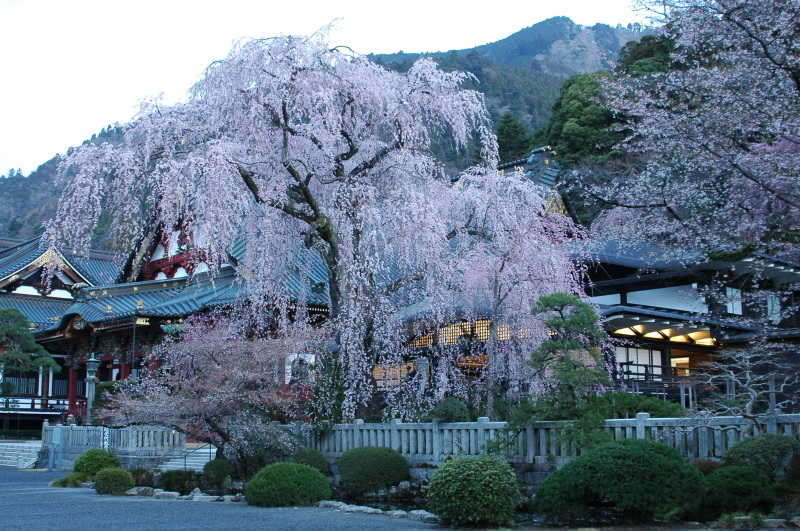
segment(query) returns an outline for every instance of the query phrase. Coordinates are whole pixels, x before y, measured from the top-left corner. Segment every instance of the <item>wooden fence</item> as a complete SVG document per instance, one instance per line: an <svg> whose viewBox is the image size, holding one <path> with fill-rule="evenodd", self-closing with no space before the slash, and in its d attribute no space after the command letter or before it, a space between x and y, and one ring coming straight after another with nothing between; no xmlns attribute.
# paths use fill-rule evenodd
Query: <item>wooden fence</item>
<svg viewBox="0 0 800 531"><path fill-rule="evenodd" d="M505 422L492 422L485 418L479 418L477 422L447 423L403 423L396 420L386 423L365 423L359 419L351 424L337 424L328 432L322 435L309 434L305 424L284 427L305 434L309 444L331 458L337 458L346 450L361 446L383 446L392 448L404 454L411 463L426 463L437 465L449 456L476 455L486 452L487 443L504 436ZM748 435L761 432L780 433L800 439L800 414L781 414L764 417L761 429L740 417L699 416L688 418L652 418L646 413L640 413L633 419L621 419L605 420L603 429L615 440L632 438L645 439L661 442L675 448L687 459L713 459L721 457L730 446ZM563 422L534 422L510 441L508 454L511 460L522 463L536 463L549 462L558 466L581 454L581 450L565 442L562 436Z"/></svg>

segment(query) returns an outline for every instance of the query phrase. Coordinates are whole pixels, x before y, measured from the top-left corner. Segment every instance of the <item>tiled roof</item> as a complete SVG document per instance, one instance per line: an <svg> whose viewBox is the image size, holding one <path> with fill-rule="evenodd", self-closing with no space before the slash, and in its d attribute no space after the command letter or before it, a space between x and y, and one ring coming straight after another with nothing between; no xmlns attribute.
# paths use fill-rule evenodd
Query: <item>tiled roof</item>
<svg viewBox="0 0 800 531"><path fill-rule="evenodd" d="M67 248L59 253L65 261L73 267L91 285L107 284L113 282L119 267L118 258L115 254L96 251L90 251L87 256L81 256L74 250ZM5 278L29 266L49 251L40 247L40 240L36 238L30 240L20 242L0 251L0 279Z"/></svg>
<svg viewBox="0 0 800 531"><path fill-rule="evenodd" d="M54 299L41 297L0 294L0 308L6 308L11 307L20 310L28 319L32 323L36 326L37 331L52 327L59 322L53 319L57 317L60 319L72 304L72 300Z"/></svg>

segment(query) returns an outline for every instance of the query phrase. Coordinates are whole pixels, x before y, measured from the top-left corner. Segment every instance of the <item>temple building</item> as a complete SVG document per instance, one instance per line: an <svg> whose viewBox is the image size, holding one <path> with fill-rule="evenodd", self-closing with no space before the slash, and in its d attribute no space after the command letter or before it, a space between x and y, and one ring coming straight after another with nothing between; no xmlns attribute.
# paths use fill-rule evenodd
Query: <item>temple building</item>
<svg viewBox="0 0 800 531"><path fill-rule="evenodd" d="M180 228L154 227L127 257L93 250L85 256L72 249L42 250L38 240L21 241L0 238L0 307L16 307L28 317L33 334L58 362L61 371L1 374L2 380L15 384L6 407L0 407L0 428L37 429L45 418L55 423L71 413L80 419L86 412L86 360L94 356L100 362L96 377L103 382L138 377L152 348L166 335L180 330L183 319L243 300L244 285L236 279L246 245L242 242L229 251L226 264L213 273L191 249L191 233ZM616 383L627 389L671 398L689 405L694 398L691 375L721 347L749 341L757 335L796 340L800 332L795 302L786 298L787 289L800 281L800 266L761 255L710 255L686 253L679 261L658 245L636 245L624 242L598 242L588 269L585 296L595 304L608 333L619 340L613 352L607 353ZM556 189L560 170L549 148L540 148L527 158L501 165L500 169L518 168L548 196L548 211L566 212ZM415 360L421 360L429 347L486 340L489 323L488 319L469 323L448 323L428 335L408 339ZM302 289L300 279L287 272L286 289L322 316L326 311L326 294ZM382 368L373 372L379 390L407 377L410 371L428 370L411 362L390 372ZM466 377L475 377L485 369L486 358L469 353L458 360ZM320 266L311 283L324 286L328 277ZM756 290L766 293L757 304L742 295ZM44 269L55 266L58 273L45 283ZM757 318L769 327L747 324Z"/></svg>

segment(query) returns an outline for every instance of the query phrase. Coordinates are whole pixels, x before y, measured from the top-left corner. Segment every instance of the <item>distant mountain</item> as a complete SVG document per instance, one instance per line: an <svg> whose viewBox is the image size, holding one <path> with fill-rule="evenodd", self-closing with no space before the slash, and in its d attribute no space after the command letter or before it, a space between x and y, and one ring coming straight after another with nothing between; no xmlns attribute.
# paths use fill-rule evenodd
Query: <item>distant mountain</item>
<svg viewBox="0 0 800 531"><path fill-rule="evenodd" d="M482 56L500 64L563 77L567 77L575 74L613 68L620 50L629 40L639 40L641 36L653 32L638 25L630 25L624 28L619 24L616 28L603 24L597 24L590 28L578 25L566 17L556 17L538 23L521 30L506 38L493 43L477 46L472 49ZM404 63L415 60L423 54L400 53L393 54L383 54L373 56L386 63ZM426 54L437 58L446 56L453 52L439 52ZM471 50L455 50L461 54L466 54Z"/></svg>
<svg viewBox="0 0 800 531"><path fill-rule="evenodd" d="M464 86L484 93L491 116L496 122L503 113L510 112L533 132L543 126L548 119L565 78L573 74L613 68L620 49L630 40L638 40L650 31L641 32L639 27L621 28L598 24L590 28L579 26L566 17L557 17L535 24L499 41L470 49L426 54L434 57L443 69L468 71L476 77ZM0 179L0 237L29 238L41 234L43 221L53 218L62 189L56 185L56 170L60 157L56 156L43 164L27 177L17 174ZM373 60L395 70L406 71L422 54L401 53L370 55ZM434 147L454 171L470 165L472 153L458 155L446 146ZM121 142L121 130L109 127L85 142ZM106 227L102 226L96 232L94 245L101 248L111 245L106 236ZM101 226L109 221L101 219Z"/></svg>
<svg viewBox="0 0 800 531"><path fill-rule="evenodd" d="M43 231L43 223L55 216L59 199L64 187L57 183L57 168L61 158L59 154L41 165L27 177L20 173L0 179L0 237L28 239L41 235ZM111 143L119 143L122 139L122 130L110 127L84 142ZM94 242L99 249L109 243L104 239L105 229L101 227Z"/></svg>

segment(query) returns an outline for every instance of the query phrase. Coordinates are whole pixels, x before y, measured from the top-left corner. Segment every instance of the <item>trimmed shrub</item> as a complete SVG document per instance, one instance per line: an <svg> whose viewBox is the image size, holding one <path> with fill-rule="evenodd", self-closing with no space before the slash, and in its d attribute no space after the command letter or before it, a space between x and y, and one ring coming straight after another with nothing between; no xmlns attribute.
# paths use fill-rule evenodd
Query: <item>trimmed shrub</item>
<svg viewBox="0 0 800 531"><path fill-rule="evenodd" d="M83 483L88 482L89 478L88 474L83 473L79 472L74 472L69 475L52 481L49 485L53 487L81 487Z"/></svg>
<svg viewBox="0 0 800 531"><path fill-rule="evenodd" d="M330 464L328 460L322 452L313 448L300 448L293 453L288 459L292 462L307 465L320 471L324 475L329 475L330 471Z"/></svg>
<svg viewBox="0 0 800 531"><path fill-rule="evenodd" d="M98 471L95 477L95 489L98 494L123 495L130 489L135 486L134 480L131 474L127 470L120 468L105 468Z"/></svg>
<svg viewBox="0 0 800 531"><path fill-rule="evenodd" d="M708 459L694 459L690 464L696 468L705 476L707 476L722 466L720 462Z"/></svg>
<svg viewBox="0 0 800 531"><path fill-rule="evenodd" d="M280 462L268 466L259 471L245 486L245 498L248 504L267 507L276 506L301 505L310 505L331 497L332 493L328 480L320 471L307 465L290 462Z"/></svg>
<svg viewBox="0 0 800 531"><path fill-rule="evenodd" d="M748 466L726 466L713 471L707 478L709 489L703 501L703 515L705 519L714 519L725 513L754 511L766 513L770 510L773 504L772 487L770 480L764 472L754 467Z"/></svg>
<svg viewBox="0 0 800 531"><path fill-rule="evenodd" d="M227 477L232 477L235 473L235 468L229 460L225 459L213 459L205 464L203 470L203 479L210 485L215 488L222 488L223 483Z"/></svg>
<svg viewBox="0 0 800 531"><path fill-rule="evenodd" d="M122 464L115 454L109 450L99 449L92 449L80 455L75 461L73 467L73 471L87 474L90 477L94 477L101 469L108 468L118 468Z"/></svg>
<svg viewBox="0 0 800 531"><path fill-rule="evenodd" d="M356 497L395 485L409 477L409 465L403 455L392 449L385 447L358 447L347 451L342 454L338 462L339 472L341 483L348 495Z"/></svg>
<svg viewBox="0 0 800 531"><path fill-rule="evenodd" d="M515 473L508 463L494 456L485 455L476 457L466 457L447 461L437 469L430 481L427 490L428 510L437 515L447 524L454 526L477 525L503 526L512 524L514 511L519 494L519 490Z"/></svg>
<svg viewBox="0 0 800 531"><path fill-rule="evenodd" d="M470 422L470 417L469 410L465 403L456 397L447 397L437 403L434 407L424 418L427 423L435 419L442 423L457 422Z"/></svg>
<svg viewBox="0 0 800 531"><path fill-rule="evenodd" d="M570 462L547 478L538 488L532 506L533 511L553 516L584 515L590 507L602 506L609 507L619 512L628 520L646 521L655 516L664 517L674 520L696 513L707 488L706 480L696 468L684 462L678 451L660 443L644 440L628 439L605 444Z"/></svg>
<svg viewBox="0 0 800 531"><path fill-rule="evenodd" d="M133 468L128 470L131 474L134 480L135 486L146 486L153 487L153 479L154 471L144 468Z"/></svg>
<svg viewBox="0 0 800 531"><path fill-rule="evenodd" d="M625 392L610 392L603 396L608 400L611 409L609 418L635 418L636 414L640 412L647 412L653 417L664 418L685 417L689 411L676 403L662 400L655 397Z"/></svg>
<svg viewBox="0 0 800 531"><path fill-rule="evenodd" d="M169 470L161 473L160 480L160 485L164 490L178 492L182 495L187 495L191 493L193 489L199 487L200 476L197 472L190 470Z"/></svg>
<svg viewBox="0 0 800 531"><path fill-rule="evenodd" d="M729 448L722 457L723 464L727 466L754 466L762 471L773 481L796 475L795 469L800 455L800 442L788 435L776 434L764 434L750 437L741 440Z"/></svg>

